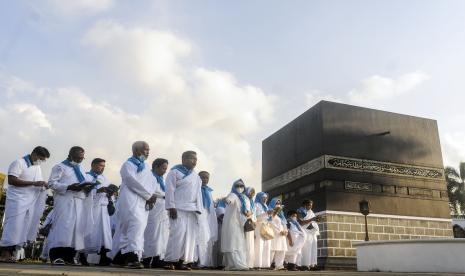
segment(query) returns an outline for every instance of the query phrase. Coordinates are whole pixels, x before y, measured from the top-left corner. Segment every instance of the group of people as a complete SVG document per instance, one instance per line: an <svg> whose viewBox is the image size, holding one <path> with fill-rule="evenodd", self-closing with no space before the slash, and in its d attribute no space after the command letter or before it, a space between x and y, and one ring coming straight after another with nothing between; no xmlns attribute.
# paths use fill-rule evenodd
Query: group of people
<svg viewBox="0 0 465 276"><path fill-rule="evenodd" d="M13 162L9 168L6 204L0 248L2 262L15 262L14 252L26 244L35 240L40 229L47 236L41 257L49 259L52 265L83 264L116 265L131 268L163 268L173 270L189 270L193 268L222 268L229 270L271 269L312 270L317 264L318 217L312 212L312 202L306 199L300 209L288 211L284 216L282 201L278 198L269 199L265 192L256 193L240 179L234 182L229 195L214 201L209 183L210 174L206 171L194 172L197 162L197 155L193 150L182 153L181 163L169 169L168 159L156 158L150 167L145 164L151 150L145 141L137 141L132 146L132 156L120 167L121 184L118 188L104 177L105 159L93 158L90 171L86 171L81 164L86 153L82 147L72 147L66 159L53 167L48 182L43 180L40 164L51 156L45 147L37 147L29 154ZM53 191L53 208L41 226L40 221L46 206L47 188Z"/></svg>

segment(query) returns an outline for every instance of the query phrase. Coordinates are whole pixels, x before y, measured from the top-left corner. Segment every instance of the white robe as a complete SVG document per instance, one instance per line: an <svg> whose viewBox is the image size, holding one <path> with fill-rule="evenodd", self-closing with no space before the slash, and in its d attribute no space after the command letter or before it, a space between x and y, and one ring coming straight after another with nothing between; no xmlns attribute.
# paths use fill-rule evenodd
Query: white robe
<svg viewBox="0 0 465 276"><path fill-rule="evenodd" d="M113 247L110 255L112 259L120 250L122 255L133 251L141 259L144 249L144 234L147 223L149 211L146 208L146 201L151 198L155 190L155 182L151 170L146 166L141 172L137 172L137 166L127 160L122 166L120 173L122 178L122 182L117 203L117 210L116 215L117 225L113 241Z"/></svg>
<svg viewBox="0 0 465 276"><path fill-rule="evenodd" d="M247 219L241 211L241 202L237 195L231 192L226 199L227 202L231 202L227 205L223 221L222 229L221 250L224 256L224 264L226 270L248 270L247 257L246 253L247 249L246 240L244 230L244 225Z"/></svg>
<svg viewBox="0 0 465 276"><path fill-rule="evenodd" d="M96 180L92 176L86 173L86 179L90 182L95 183L97 180L100 184L90 192L87 202L90 206L86 209L91 211L85 215L92 220L87 221L90 225L86 226L85 244L87 253L99 253L102 247L108 250L112 250L112 236L110 218L107 207L109 202L106 193L97 193L97 189L104 187L108 187L111 183L102 175L98 175Z"/></svg>
<svg viewBox="0 0 465 276"><path fill-rule="evenodd" d="M271 250L274 251L287 251L287 241L286 236L282 235L281 236L281 232L287 230L286 224L284 223L278 215L277 215L272 218L271 225L273 228L275 236L271 243Z"/></svg>
<svg viewBox="0 0 465 276"><path fill-rule="evenodd" d="M218 239L218 225L217 220L216 211L213 205L213 199L211 198L211 203L209 209L203 207L202 212L199 216L199 223L200 231L198 231L199 235L197 239L198 243L199 265L202 267L213 267L216 263L213 259L213 246Z"/></svg>
<svg viewBox="0 0 465 276"><path fill-rule="evenodd" d="M249 231L245 233L247 249L247 263L249 268L254 268L255 260L255 243L254 245L255 239L255 231ZM251 218L254 223L256 223L257 219L255 214L255 210L252 210L252 207L250 203L250 200L246 199L246 209L251 212L253 214Z"/></svg>
<svg viewBox="0 0 465 276"><path fill-rule="evenodd" d="M46 194L45 188L32 186L20 187L9 185L6 194L6 201L2 237L0 241L0 246L4 247L11 246L22 246L28 241L33 241L36 239L41 217L45 208ZM25 160L22 158L15 161L9 166L8 175L16 176L18 179L26 181L43 181L41 169L39 165L33 165L28 168Z"/></svg>
<svg viewBox="0 0 465 276"><path fill-rule="evenodd" d="M168 174L166 180L166 192L165 207L167 210L173 208L177 209L177 219L170 219L170 230L165 261L172 262L176 262L182 259L186 264L194 261L195 250L197 235L199 228L198 215L196 212L202 212L202 204L201 187L202 183L200 177L194 172L185 177L182 173L173 168Z"/></svg>
<svg viewBox="0 0 465 276"><path fill-rule="evenodd" d="M76 192L67 190L69 185L79 182L74 172L74 169L66 165L59 163L53 167L49 180L49 186L54 192L54 222L52 226L47 241L49 249L60 247L71 247L78 251L85 249L84 238L86 225L85 220L86 216L83 211L84 209L84 201L87 197L83 191ZM81 173L85 176L85 170L80 166Z"/></svg>
<svg viewBox="0 0 465 276"><path fill-rule="evenodd" d="M303 247L306 240L306 233L303 227L301 225L300 227L300 231L293 223L289 223L290 229L289 227L289 232L293 242L293 245L288 244L288 249L286 253L286 259L285 257L286 262L294 264L296 264L298 256L302 255L301 254L302 247Z"/></svg>
<svg viewBox="0 0 465 276"><path fill-rule="evenodd" d="M220 216L225 214L225 208L221 207L217 207L215 210L217 220L218 230L218 238L216 242L214 243L212 256L213 262L213 267L219 267L223 266L223 257L221 251L221 239L222 223L218 219Z"/></svg>
<svg viewBox="0 0 465 276"><path fill-rule="evenodd" d="M269 268L271 265L271 240L265 240L261 237L260 232L262 225L268 221L269 215L264 211L260 204L255 203L255 207L257 220L257 226L255 232L255 251L254 249L255 254L254 267L259 268Z"/></svg>
<svg viewBox="0 0 465 276"><path fill-rule="evenodd" d="M282 221L280 217L277 215L272 218L271 225L273 227L275 236L271 241L271 262L275 262L275 269L279 269L283 268L283 264L285 256L287 249L287 240L286 236L281 234L281 232L287 230L287 226L285 222Z"/></svg>
<svg viewBox="0 0 465 276"><path fill-rule="evenodd" d="M302 249L301 266L313 266L317 265L317 236L320 235L319 230L318 224L313 221L307 224L303 225L302 224L302 228L306 229L306 240ZM303 220L308 220L315 217L313 210L308 210L306 217L303 218ZM313 225L313 229L310 230L306 228L311 224Z"/></svg>
<svg viewBox="0 0 465 276"><path fill-rule="evenodd" d="M169 221L168 212L165 208L165 198L157 198L156 202L152 210L149 212L147 225L144 234L144 251L143 258L154 257L158 256L162 261L165 257L169 235ZM165 196L165 192L161 188L159 183L157 182L155 186L156 186L155 193L163 197ZM156 182L156 178L154 177Z"/></svg>
<svg viewBox="0 0 465 276"><path fill-rule="evenodd" d="M47 239L47 237L46 236L43 242L43 246L40 258L44 260L48 260L49 256L49 247ZM48 214L42 226L42 228L43 228L50 224L53 224L54 220L54 209L52 209Z"/></svg>

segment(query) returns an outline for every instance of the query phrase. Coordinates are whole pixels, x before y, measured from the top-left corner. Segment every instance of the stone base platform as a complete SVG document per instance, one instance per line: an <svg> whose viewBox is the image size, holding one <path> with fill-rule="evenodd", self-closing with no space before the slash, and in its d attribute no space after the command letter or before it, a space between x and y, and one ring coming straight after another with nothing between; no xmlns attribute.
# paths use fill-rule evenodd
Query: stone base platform
<svg viewBox="0 0 465 276"><path fill-rule="evenodd" d="M321 236L318 239L318 257L319 265L326 269L356 269L356 250L354 243L364 241L365 237L365 231L364 216L359 213L350 212L332 211L317 212L322 218L319 224ZM367 217L369 237L370 241L384 241L439 238L449 238L453 237L451 219L386 215L380 214L371 214Z"/></svg>

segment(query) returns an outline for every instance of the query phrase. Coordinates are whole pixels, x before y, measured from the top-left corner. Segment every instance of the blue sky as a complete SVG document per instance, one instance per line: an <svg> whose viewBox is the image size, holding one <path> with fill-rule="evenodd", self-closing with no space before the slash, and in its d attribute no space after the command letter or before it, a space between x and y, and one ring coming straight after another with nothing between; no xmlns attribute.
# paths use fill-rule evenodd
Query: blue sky
<svg viewBox="0 0 465 276"><path fill-rule="evenodd" d="M199 150L199 168L212 171L212 183L218 195L225 193L235 179L242 178L255 187L260 188L261 140L322 99L330 100L430 118L438 120L445 164L455 166L465 158L464 101L465 73L465 2L461 1L154 1L74 0L14 1L0 0L0 94L4 100L0 104L0 118L2 153L0 171L5 171L9 163L39 143L52 149L52 157L44 170L65 158L67 149L76 143L87 148L88 162L96 155L108 159L108 175L118 185L118 168L128 155L131 142L138 139L149 140L153 156L165 156L177 164L181 152L186 149Z"/></svg>

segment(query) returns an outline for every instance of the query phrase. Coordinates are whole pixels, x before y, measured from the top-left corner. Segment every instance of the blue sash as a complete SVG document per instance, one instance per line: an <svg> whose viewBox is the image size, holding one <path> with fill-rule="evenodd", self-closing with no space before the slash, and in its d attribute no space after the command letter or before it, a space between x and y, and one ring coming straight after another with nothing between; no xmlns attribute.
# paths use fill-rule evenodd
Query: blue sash
<svg viewBox="0 0 465 276"><path fill-rule="evenodd" d="M193 171L188 169L188 168L181 164L177 165L176 165L170 170L177 170L183 174L183 179L190 175L192 172Z"/></svg>
<svg viewBox="0 0 465 276"><path fill-rule="evenodd" d="M28 168L33 165L32 162L31 157L29 154L23 157L23 159L24 159L26 163Z"/></svg>
<svg viewBox="0 0 465 276"><path fill-rule="evenodd" d="M137 173L138 173L144 170L145 166L145 163L141 161L135 157L133 157L135 156L131 157L127 160L129 161L135 165L137 166Z"/></svg>
<svg viewBox="0 0 465 276"><path fill-rule="evenodd" d="M71 164L71 162L67 159L68 160L64 160L62 163L67 166L73 168L75 175L79 182L80 183L86 182L85 181L85 179L80 169L80 167L79 165L75 165Z"/></svg>
<svg viewBox="0 0 465 276"><path fill-rule="evenodd" d="M152 173L155 177L160 186L161 189L164 193L165 191L165 185L163 177L158 175L154 172L152 170Z"/></svg>
<svg viewBox="0 0 465 276"><path fill-rule="evenodd" d="M206 185L202 185L201 189L202 195L202 199L204 208L208 210L209 210L212 202L211 192L214 190L212 189Z"/></svg>

